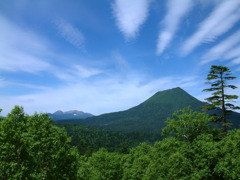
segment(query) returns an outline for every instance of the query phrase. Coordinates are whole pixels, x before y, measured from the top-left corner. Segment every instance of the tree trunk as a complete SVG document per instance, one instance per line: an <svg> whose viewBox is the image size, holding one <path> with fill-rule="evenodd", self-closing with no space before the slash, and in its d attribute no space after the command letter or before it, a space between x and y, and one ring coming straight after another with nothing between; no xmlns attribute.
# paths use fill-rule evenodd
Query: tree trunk
<svg viewBox="0 0 240 180"><path fill-rule="evenodd" d="M222 130L225 135L227 131L226 122L226 112L225 105L224 90L223 76L223 72L221 72L221 82L222 96L222 115L223 129Z"/></svg>

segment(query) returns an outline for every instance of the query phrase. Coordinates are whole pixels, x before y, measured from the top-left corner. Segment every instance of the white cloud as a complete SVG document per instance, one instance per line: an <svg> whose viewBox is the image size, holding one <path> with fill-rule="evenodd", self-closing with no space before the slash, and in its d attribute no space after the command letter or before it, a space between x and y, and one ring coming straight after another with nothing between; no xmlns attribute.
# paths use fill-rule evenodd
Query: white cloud
<svg viewBox="0 0 240 180"><path fill-rule="evenodd" d="M51 72L55 76L60 79L66 81L70 82L74 82L79 81L83 79L92 77L93 76L99 75L104 73L104 70L97 68L86 66L79 64L74 64L70 66L64 68L64 71L62 68L54 67Z"/></svg>
<svg viewBox="0 0 240 180"><path fill-rule="evenodd" d="M231 61L230 65L235 65L240 64L240 57L238 58L237 58Z"/></svg>
<svg viewBox="0 0 240 180"><path fill-rule="evenodd" d="M12 88L19 87L17 88L21 87L29 90L29 89L33 90L37 90L44 91L52 89L46 86L37 85L24 83L20 83L16 81L8 81L2 78L2 80L0 77L0 87L7 87Z"/></svg>
<svg viewBox="0 0 240 180"><path fill-rule="evenodd" d="M46 39L37 35L30 30L28 28L19 26L15 24L0 14L1 33L0 34L1 41L0 45L1 51L6 49L4 48L16 48L20 49L24 51L30 51L30 49L32 53L39 53L39 51L46 51L49 47L49 45Z"/></svg>
<svg viewBox="0 0 240 180"><path fill-rule="evenodd" d="M1 102L0 106L4 104L4 112L10 112L11 108L16 104L24 106L26 112L31 114L36 111L41 112L53 112L59 109L64 110L78 109L95 114L95 115L103 113L125 110L134 106L135 106L144 101L158 91L169 89L179 86L187 90L196 85L196 77L188 78L190 77L167 77L155 79L143 85L140 85L142 80L140 75L132 77L122 82L119 81L118 77L109 77L105 79L80 82L71 84L67 86L58 87L50 89L44 89L40 92L32 94L8 97L7 96L1 97Z"/></svg>
<svg viewBox="0 0 240 180"><path fill-rule="evenodd" d="M146 20L147 19L149 6L151 1L149 0L114 0L116 1L112 4L113 12L114 18L115 16L116 23L119 29L124 35L126 39L128 39L135 38L141 26Z"/></svg>
<svg viewBox="0 0 240 180"><path fill-rule="evenodd" d="M29 53L29 54L12 49L12 50L5 52L0 52L0 56L2 59L2 61L0 61L0 69L1 69L5 71L9 71L13 72L22 71L32 73L37 73L41 71L45 71L49 69L50 69L51 65L48 63L39 58L34 56Z"/></svg>
<svg viewBox="0 0 240 180"><path fill-rule="evenodd" d="M182 52L185 55L189 54L191 51L202 43L215 41L219 36L226 32L231 28L233 27L235 23L239 21L240 17L240 1L238 0L228 0L226 1L222 1L214 10L200 25L197 31L189 38L186 41L183 45Z"/></svg>
<svg viewBox="0 0 240 180"><path fill-rule="evenodd" d="M74 67L75 71L74 69L74 74L78 77L85 78L89 78L89 77L97 75L103 73L103 71L99 69L89 67L85 67L81 65L75 65Z"/></svg>
<svg viewBox="0 0 240 180"><path fill-rule="evenodd" d="M29 73L34 74L45 72L52 74L56 77L62 80L67 81L74 81L80 78L88 78L94 75L102 73L102 71L98 69L77 64L69 66L69 61L64 61L70 56L66 55L65 54L63 62L65 62L64 67L53 65L55 64L50 63L49 58L53 62L60 59L60 57L53 49L49 42L43 37L37 34L26 28L18 26L2 16L0 16L1 31L0 36L0 70L11 72L25 72ZM72 26L68 24L59 24L60 31L65 38L72 43L77 46L81 46L83 42L83 38L76 29Z"/></svg>
<svg viewBox="0 0 240 180"><path fill-rule="evenodd" d="M232 27L233 27L236 22L240 19L240 11L236 12L238 13L232 14L228 17L226 17L224 21L219 24L212 30L208 34L206 37L205 42L212 42L216 41L217 37L226 32Z"/></svg>
<svg viewBox="0 0 240 180"><path fill-rule="evenodd" d="M188 13L193 4L192 0L168 0L167 3L168 11L166 16L163 21L164 27L164 28L160 33L158 38L157 47L157 54L160 55L167 47L171 41L174 35L179 27L179 24L184 16L185 15Z"/></svg>
<svg viewBox="0 0 240 180"><path fill-rule="evenodd" d="M208 6L216 4L218 4L222 1L224 0L210 0L212 1L204 0L196 0L200 5L204 6Z"/></svg>
<svg viewBox="0 0 240 180"><path fill-rule="evenodd" d="M202 59L201 64L209 63L209 62L220 59L220 58L224 59L224 55L230 50L240 43L240 30L233 34L225 40L220 43L209 50L201 59ZM230 57L230 54L229 55Z"/></svg>
<svg viewBox="0 0 240 180"><path fill-rule="evenodd" d="M71 24L62 20L56 20L55 23L56 27L63 38L71 44L76 47L82 50L82 51L86 51L84 47L85 38L83 34L79 29L75 27Z"/></svg>
<svg viewBox="0 0 240 180"><path fill-rule="evenodd" d="M14 72L19 71L23 71L31 73L37 73L41 71L48 70L51 65L42 59L40 55L43 52L48 53L47 47L49 47L48 42L41 38L30 31L26 30L15 25L0 15L1 32L0 35L0 59L1 57L0 65L0 69L6 71L10 71Z"/></svg>
<svg viewBox="0 0 240 180"><path fill-rule="evenodd" d="M225 54L224 59L230 59L238 57L240 57L240 44L238 47L232 48L227 52L226 51L226 56Z"/></svg>

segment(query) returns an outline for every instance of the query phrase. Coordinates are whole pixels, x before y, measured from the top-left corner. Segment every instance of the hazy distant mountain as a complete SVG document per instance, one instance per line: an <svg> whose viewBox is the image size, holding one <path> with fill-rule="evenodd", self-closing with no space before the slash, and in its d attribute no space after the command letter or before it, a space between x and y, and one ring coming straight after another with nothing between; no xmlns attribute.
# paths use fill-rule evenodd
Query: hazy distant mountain
<svg viewBox="0 0 240 180"><path fill-rule="evenodd" d="M54 113L53 114L49 113L49 115L48 113L49 117L52 117L54 121L68 119L83 119L88 117L92 117L93 115L89 113L86 113L81 111L73 110L64 112L60 110L59 110Z"/></svg>
<svg viewBox="0 0 240 180"><path fill-rule="evenodd" d="M73 121L69 120L64 122L71 122L78 123L91 126L118 131L133 132L131 131L146 132L160 132L165 125L164 123L168 117L171 117L173 113L177 110L182 109L190 105L192 109L200 111L199 107L204 105L207 103L202 102L190 95L181 88L177 87L169 90L158 92L147 100L139 105L129 109L129 110L111 113L105 114L98 116L91 117L83 120L75 120ZM240 120L240 113L234 113L230 118L235 127L239 125L238 119Z"/></svg>

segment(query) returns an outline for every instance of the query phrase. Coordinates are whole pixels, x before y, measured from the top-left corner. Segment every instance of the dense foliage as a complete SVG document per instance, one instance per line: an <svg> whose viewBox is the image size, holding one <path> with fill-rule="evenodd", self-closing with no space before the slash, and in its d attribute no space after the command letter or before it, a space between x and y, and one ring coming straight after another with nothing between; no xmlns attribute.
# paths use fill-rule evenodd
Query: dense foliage
<svg viewBox="0 0 240 180"><path fill-rule="evenodd" d="M108 151L113 152L118 152L125 153L129 152L129 149L138 145L142 142L145 142L151 145L155 144L154 143L162 138L161 133L143 133L137 132L125 133L110 131L82 125L78 124L68 123L55 123L57 122L53 123L57 126L65 129L69 137L73 137L70 144L77 147L81 155L86 154L84 155L89 156L94 152L95 152L101 148L106 148Z"/></svg>
<svg viewBox="0 0 240 180"><path fill-rule="evenodd" d="M16 106L8 116L0 121L0 178L5 179L104 179L187 179L240 179L240 130L236 130L228 131L225 137L220 131L210 124L211 118L207 114L193 111L188 108L176 112L172 117L167 120L167 125L163 132L166 138L161 141L156 142L153 146L143 143L136 147L131 149L129 153L125 154L117 152L110 152L103 148L88 157L84 155L79 155L76 148L70 146L70 140L64 131L51 123L51 119L45 114L29 116L23 113L23 108Z"/></svg>
<svg viewBox="0 0 240 180"><path fill-rule="evenodd" d="M204 113L198 113L194 112L189 109L185 109L174 114L172 119L168 119L167 126L163 131L165 135L173 131L175 135L158 142L157 141L153 147L144 143L137 147L132 149L129 154L110 153L103 149L95 153L89 158L82 156L80 160L79 176L83 179L168 179L191 179L195 180L200 179L240 179L240 130L233 130L228 132L227 136L223 136L218 129L216 129L207 122L211 121L211 117Z"/></svg>
<svg viewBox="0 0 240 180"><path fill-rule="evenodd" d="M16 106L6 118L0 122L0 179L6 180L13 179L76 179L77 163L77 156L78 158L77 150L69 145L70 140L65 132L61 129L51 124L51 119L48 118L47 114L36 114L32 116L25 115L22 107Z"/></svg>

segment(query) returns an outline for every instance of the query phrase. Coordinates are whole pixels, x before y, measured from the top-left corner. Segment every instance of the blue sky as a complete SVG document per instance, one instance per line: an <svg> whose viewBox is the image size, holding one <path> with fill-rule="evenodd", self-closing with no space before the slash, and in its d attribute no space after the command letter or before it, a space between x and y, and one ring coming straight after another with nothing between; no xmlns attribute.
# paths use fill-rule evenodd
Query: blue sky
<svg viewBox="0 0 240 180"><path fill-rule="evenodd" d="M0 106L3 110L2 114L6 115L15 105L22 105L28 114L36 112L53 112L60 109L64 111L76 109L92 113L96 115L109 112L124 110L139 104L158 91L173 88L179 86L198 99L203 100L211 94L202 92L208 85L204 84L207 75L212 65L224 65L230 68L234 76L239 77L240 73L240 0L234 0L111 0L0 0ZM240 88L240 78L230 82ZM228 92L230 93L240 95L240 89Z"/></svg>

